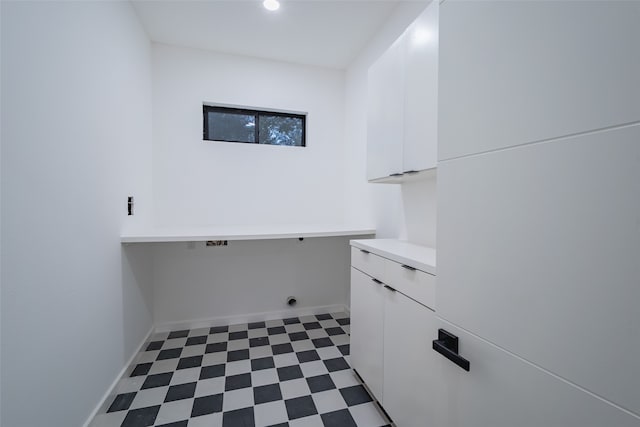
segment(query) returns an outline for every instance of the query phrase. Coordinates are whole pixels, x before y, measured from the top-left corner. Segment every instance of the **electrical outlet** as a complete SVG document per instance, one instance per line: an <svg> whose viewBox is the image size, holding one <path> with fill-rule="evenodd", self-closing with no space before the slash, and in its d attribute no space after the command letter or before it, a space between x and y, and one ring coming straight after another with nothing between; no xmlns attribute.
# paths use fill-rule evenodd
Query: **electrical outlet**
<svg viewBox="0 0 640 427"><path fill-rule="evenodd" d="M222 246L226 246L228 245L228 241L226 240L218 240L214 241L212 240L210 241L206 241L206 246L209 247Z"/></svg>

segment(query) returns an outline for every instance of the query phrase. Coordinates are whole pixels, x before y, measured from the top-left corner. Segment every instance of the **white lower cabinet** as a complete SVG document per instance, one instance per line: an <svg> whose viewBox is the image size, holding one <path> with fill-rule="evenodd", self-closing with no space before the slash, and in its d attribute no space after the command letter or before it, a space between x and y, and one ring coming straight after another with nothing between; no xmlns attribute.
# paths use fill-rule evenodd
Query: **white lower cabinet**
<svg viewBox="0 0 640 427"><path fill-rule="evenodd" d="M424 402L433 408L433 424L421 424L436 427L476 427L480 426L503 427L597 427L611 426L622 427L640 427L639 419L590 394L491 344L454 326L447 322L436 318L436 328L442 328L459 338L459 354L470 361L470 371L466 372L443 357L439 357L429 368L434 370L434 380L437 391L429 396L438 400L435 404ZM414 425L410 423L397 422L398 427Z"/></svg>
<svg viewBox="0 0 640 427"><path fill-rule="evenodd" d="M435 281L435 276L415 268L428 262L424 260L405 257L417 249L414 245L396 242L388 248L400 249L401 261L389 260L382 255L389 256L389 250L374 254L375 247L354 247L352 251L351 292L351 364L398 427L418 427L431 426L434 420L437 398L436 380L437 370L434 366L440 356L431 349L433 339L437 337L435 313L427 305L433 306ZM378 245L386 246L379 240Z"/></svg>
<svg viewBox="0 0 640 427"><path fill-rule="evenodd" d="M435 305L435 276L416 268L434 262L405 256L419 252L406 250L397 240L392 246L379 239L374 241L352 240L351 309L351 364L398 427L640 427L640 419L632 413L612 404L590 392L448 321ZM540 342L552 351L559 344L553 340ZM441 344L439 352L434 351L436 339Z"/></svg>
<svg viewBox="0 0 640 427"><path fill-rule="evenodd" d="M436 377L438 373L436 367L441 356L432 350L432 341L437 335L436 321L434 312L399 292L387 291L385 296L383 392L383 406L398 427L416 427L433 426L437 402Z"/></svg>
<svg viewBox="0 0 640 427"><path fill-rule="evenodd" d="M352 365L365 382L378 401L382 401L383 395L383 337L382 333L384 326L384 289L382 285L373 281L373 278L352 267L351 269L351 297L350 356Z"/></svg>

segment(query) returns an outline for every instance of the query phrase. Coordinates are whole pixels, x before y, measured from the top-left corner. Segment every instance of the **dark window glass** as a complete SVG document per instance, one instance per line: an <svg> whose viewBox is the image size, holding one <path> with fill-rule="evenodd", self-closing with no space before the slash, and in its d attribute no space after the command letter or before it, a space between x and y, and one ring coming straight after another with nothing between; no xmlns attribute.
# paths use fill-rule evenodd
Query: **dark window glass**
<svg viewBox="0 0 640 427"><path fill-rule="evenodd" d="M305 147L306 119L305 115L223 107L203 106L203 140L235 142Z"/></svg>
<svg viewBox="0 0 640 427"><path fill-rule="evenodd" d="M260 115L259 126L259 143L264 144L298 146L303 146L303 130L304 122L302 118L276 115L268 115L264 114Z"/></svg>
<svg viewBox="0 0 640 427"><path fill-rule="evenodd" d="M251 115L225 112L210 111L208 115L209 140L216 140L246 142L254 142L256 130L255 125L255 116Z"/></svg>

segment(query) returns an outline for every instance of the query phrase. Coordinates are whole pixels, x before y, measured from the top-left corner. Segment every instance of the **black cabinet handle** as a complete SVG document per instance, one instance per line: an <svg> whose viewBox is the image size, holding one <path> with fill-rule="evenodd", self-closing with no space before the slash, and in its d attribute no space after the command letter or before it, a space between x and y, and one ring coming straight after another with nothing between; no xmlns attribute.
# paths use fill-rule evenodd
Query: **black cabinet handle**
<svg viewBox="0 0 640 427"><path fill-rule="evenodd" d="M388 176L390 177L399 177L403 175L403 173L393 173Z"/></svg>
<svg viewBox="0 0 640 427"><path fill-rule="evenodd" d="M407 170L409 171L404 171L403 174L414 174L420 172L416 170Z"/></svg>
<svg viewBox="0 0 640 427"><path fill-rule="evenodd" d="M375 278L372 278L372 281L378 284L383 284L383 282Z"/></svg>
<svg viewBox="0 0 640 427"><path fill-rule="evenodd" d="M433 340L433 349L465 370L470 371L470 362L462 357L458 354L458 337L443 329L439 329L438 334L438 340Z"/></svg>
<svg viewBox="0 0 640 427"><path fill-rule="evenodd" d="M413 267L412 266L406 265L404 265L403 263L402 267L406 269L411 271L415 271L417 269Z"/></svg>
<svg viewBox="0 0 640 427"><path fill-rule="evenodd" d="M360 249L361 252L367 254L371 253L370 252L366 250L362 249Z"/></svg>
<svg viewBox="0 0 640 427"><path fill-rule="evenodd" d="M384 287L389 290L393 292L396 292L396 289L385 284Z"/></svg>

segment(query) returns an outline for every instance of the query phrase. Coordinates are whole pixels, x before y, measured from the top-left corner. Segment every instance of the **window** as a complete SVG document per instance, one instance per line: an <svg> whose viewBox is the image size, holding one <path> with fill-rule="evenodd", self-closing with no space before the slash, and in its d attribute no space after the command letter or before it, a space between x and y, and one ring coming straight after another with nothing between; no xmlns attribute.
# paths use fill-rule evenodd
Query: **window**
<svg viewBox="0 0 640 427"><path fill-rule="evenodd" d="M203 105L203 140L276 145L305 147L306 115L302 114L287 113Z"/></svg>

